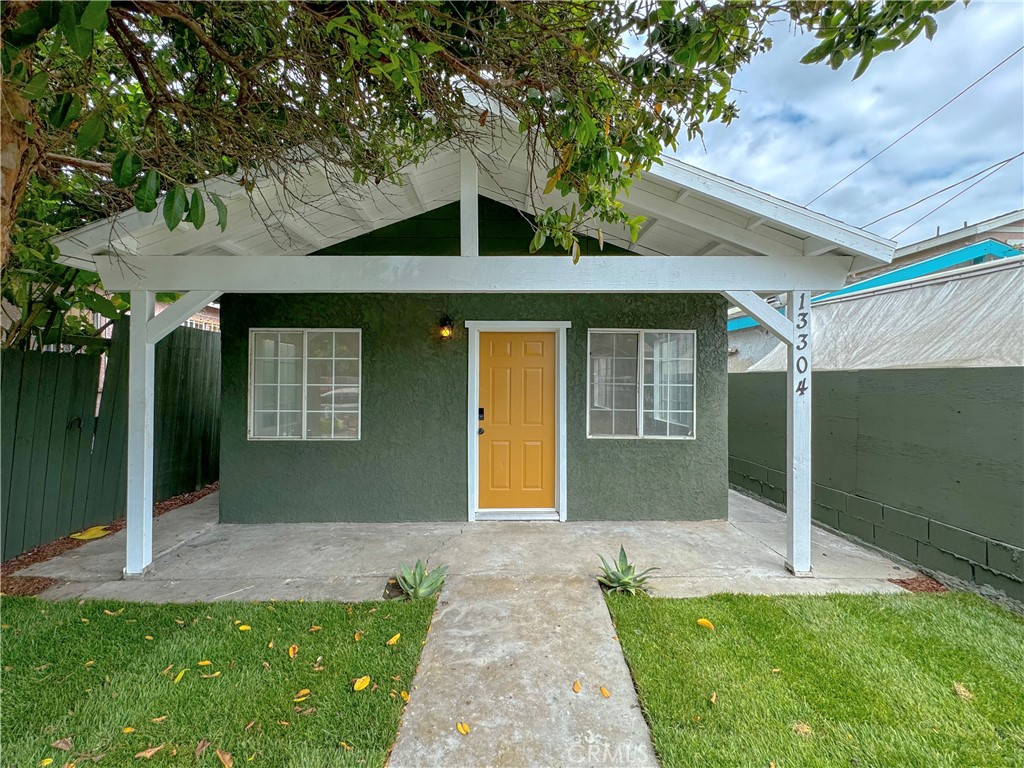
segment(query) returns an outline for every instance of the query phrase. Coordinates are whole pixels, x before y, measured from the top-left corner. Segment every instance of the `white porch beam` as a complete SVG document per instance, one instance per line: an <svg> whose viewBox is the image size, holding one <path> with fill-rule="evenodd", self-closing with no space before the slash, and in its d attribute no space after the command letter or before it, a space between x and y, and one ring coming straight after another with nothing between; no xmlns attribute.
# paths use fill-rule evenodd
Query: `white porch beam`
<svg viewBox="0 0 1024 768"><path fill-rule="evenodd" d="M478 201L479 188L478 169L474 155L467 149L461 149L460 154L460 224L461 256L479 256L479 224Z"/></svg>
<svg viewBox="0 0 1024 768"><path fill-rule="evenodd" d="M784 343L791 344L793 337L793 323L786 318L757 294L752 291L723 291L723 295L736 306L746 311L749 316L757 320L775 336Z"/></svg>
<svg viewBox="0 0 1024 768"><path fill-rule="evenodd" d="M154 293L146 290L131 290L128 391L127 490L126 533L127 545L125 575L141 575L152 562L153 456L154 430L154 377L155 345L148 339L148 323L152 321L154 310Z"/></svg>
<svg viewBox="0 0 1024 768"><path fill-rule="evenodd" d="M116 257L97 256L97 266L107 290L205 291L302 293L307 292L374 293L716 293L723 291L783 292L789 290L829 290L843 287L853 257L834 256L811 260L802 257L774 258L755 256L589 256L574 265L569 257L501 256L482 258L411 256L223 256L190 254L181 256L141 256L132 260L130 269Z"/></svg>
<svg viewBox="0 0 1024 768"><path fill-rule="evenodd" d="M182 296L168 307L150 319L146 325L149 343L154 345L195 314L217 299L221 295L221 291L190 291Z"/></svg>
<svg viewBox="0 0 1024 768"><path fill-rule="evenodd" d="M809 291L799 290L788 293L787 316L793 327L794 336L788 344L787 393L787 554L786 567L796 576L811 576L812 435L811 431L812 379L811 361L812 347L811 295Z"/></svg>

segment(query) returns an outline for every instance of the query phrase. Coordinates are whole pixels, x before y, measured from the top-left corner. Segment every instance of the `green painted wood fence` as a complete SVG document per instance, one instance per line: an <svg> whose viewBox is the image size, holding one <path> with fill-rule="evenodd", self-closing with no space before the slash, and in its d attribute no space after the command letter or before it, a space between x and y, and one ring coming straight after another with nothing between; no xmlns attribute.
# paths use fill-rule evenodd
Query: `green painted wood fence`
<svg viewBox="0 0 1024 768"><path fill-rule="evenodd" d="M99 392L100 356L44 352L5 351L0 359L0 532L3 560L83 528L106 523L123 516L126 504L128 324L125 320L114 327L101 397ZM180 327L156 346L154 500L160 500L195 489L218 479L220 370L220 334Z"/></svg>

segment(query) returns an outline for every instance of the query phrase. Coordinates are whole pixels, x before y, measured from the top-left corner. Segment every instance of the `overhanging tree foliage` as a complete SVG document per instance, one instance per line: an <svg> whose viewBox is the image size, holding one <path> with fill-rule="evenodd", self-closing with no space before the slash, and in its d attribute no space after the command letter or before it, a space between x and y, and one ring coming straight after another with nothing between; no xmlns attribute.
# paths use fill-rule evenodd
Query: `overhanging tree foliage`
<svg viewBox="0 0 1024 768"><path fill-rule="evenodd" d="M124 209L160 210L170 230L187 221L196 227L229 226L223 201L204 186L214 176L233 175L250 191L256 179L275 178L284 189L302 161L319 164L339 188L399 179L399 172L442 142L471 146L496 119L519 124L541 189L561 192L572 204L536 212L535 248L548 238L575 255L577 232L609 225L637 231L641 222L619 198L625 189L683 135L692 140L706 121L731 121L737 112L729 97L732 77L755 55L769 49L772 23L813 31L819 42L806 59L834 66L859 58L858 76L874 56L935 32L935 14L952 3L947 0L856 2L849 0L760 0L724 3L697 1L449 2L163 2L155 0L60 2L46 0L3 3L2 250L4 296L40 341L62 331L68 308L89 307L97 280L55 264L51 234ZM5 335L6 345L34 337L23 328ZM110 302L101 309L114 317L125 307Z"/></svg>

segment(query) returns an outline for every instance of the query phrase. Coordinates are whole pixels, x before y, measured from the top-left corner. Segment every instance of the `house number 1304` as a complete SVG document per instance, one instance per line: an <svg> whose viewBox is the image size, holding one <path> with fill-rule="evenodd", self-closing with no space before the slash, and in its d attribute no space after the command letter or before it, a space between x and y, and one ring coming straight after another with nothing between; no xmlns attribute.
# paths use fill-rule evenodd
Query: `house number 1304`
<svg viewBox="0 0 1024 768"><path fill-rule="evenodd" d="M806 309L805 305L807 293L800 293L797 321L795 325L796 335L796 344L795 349L797 353L794 364L796 375L799 376L795 389L796 394L801 397L806 395L808 387L807 375L809 366L809 359L806 351L808 347L809 332L808 323L809 313Z"/></svg>

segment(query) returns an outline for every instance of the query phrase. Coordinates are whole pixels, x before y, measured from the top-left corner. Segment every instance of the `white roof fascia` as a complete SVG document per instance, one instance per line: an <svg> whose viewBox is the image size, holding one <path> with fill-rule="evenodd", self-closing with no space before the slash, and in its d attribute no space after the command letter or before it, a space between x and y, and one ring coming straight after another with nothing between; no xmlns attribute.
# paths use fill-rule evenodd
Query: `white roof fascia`
<svg viewBox="0 0 1024 768"><path fill-rule="evenodd" d="M664 166L649 173L654 176L663 178L766 219L765 224L778 223L832 243L855 255L865 257L879 263L890 263L896 246L894 241L865 231L813 211L687 164L670 157L664 157Z"/></svg>

